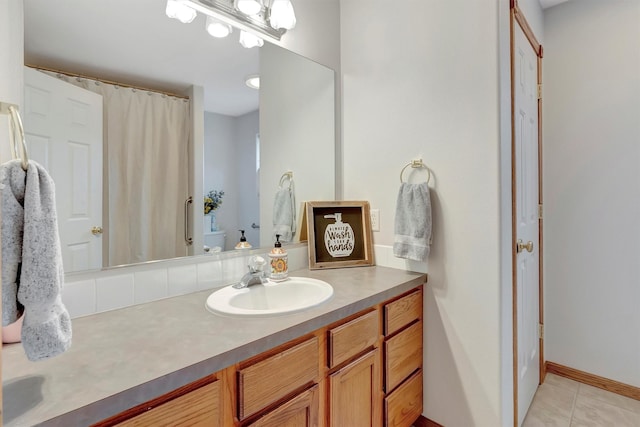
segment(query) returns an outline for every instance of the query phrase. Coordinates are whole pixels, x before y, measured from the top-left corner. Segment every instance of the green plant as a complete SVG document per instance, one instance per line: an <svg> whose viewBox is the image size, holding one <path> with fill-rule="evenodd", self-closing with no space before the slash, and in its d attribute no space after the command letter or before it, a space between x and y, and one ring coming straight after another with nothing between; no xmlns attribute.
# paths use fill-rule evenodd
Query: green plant
<svg viewBox="0 0 640 427"><path fill-rule="evenodd" d="M225 193L221 189L220 191L212 190L204 197L204 215L208 214L214 211L219 208L222 203L222 198Z"/></svg>

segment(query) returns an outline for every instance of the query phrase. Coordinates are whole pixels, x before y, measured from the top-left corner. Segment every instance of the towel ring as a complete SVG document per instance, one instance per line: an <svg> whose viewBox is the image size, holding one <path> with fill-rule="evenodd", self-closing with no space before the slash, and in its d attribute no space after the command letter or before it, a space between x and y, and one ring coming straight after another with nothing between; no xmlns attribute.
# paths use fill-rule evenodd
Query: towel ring
<svg viewBox="0 0 640 427"><path fill-rule="evenodd" d="M280 179L279 186L282 187L282 186L286 179L287 180L292 181L293 177L293 172L291 171L287 171L282 175Z"/></svg>
<svg viewBox="0 0 640 427"><path fill-rule="evenodd" d="M422 159L415 159L417 160L413 160L403 167L400 173L400 182L403 183L403 174L406 169L410 166L413 168L425 168L428 174L427 181L427 185L430 181L431 177L431 173L429 168L424 164Z"/></svg>
<svg viewBox="0 0 640 427"><path fill-rule="evenodd" d="M26 172L28 166L28 153L24 134L24 130L22 122L16 106L10 105L8 107L8 111L11 117L10 124L11 150L13 158L16 159L20 158L22 167ZM15 137L17 132L19 140ZM20 155L18 155L18 151L20 151Z"/></svg>

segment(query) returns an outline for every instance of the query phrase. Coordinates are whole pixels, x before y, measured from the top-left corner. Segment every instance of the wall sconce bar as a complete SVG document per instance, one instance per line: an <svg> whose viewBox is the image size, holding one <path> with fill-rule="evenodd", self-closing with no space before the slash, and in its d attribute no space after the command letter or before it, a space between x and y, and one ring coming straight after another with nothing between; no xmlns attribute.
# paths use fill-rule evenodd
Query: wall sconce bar
<svg viewBox="0 0 640 427"><path fill-rule="evenodd" d="M279 42L282 36L286 33L285 29L276 30L271 27L267 21L264 8L258 16L247 16L236 10L233 4L233 0L184 0L184 3L201 13L205 15L213 17L232 26L251 33L257 34L262 38L272 42Z"/></svg>

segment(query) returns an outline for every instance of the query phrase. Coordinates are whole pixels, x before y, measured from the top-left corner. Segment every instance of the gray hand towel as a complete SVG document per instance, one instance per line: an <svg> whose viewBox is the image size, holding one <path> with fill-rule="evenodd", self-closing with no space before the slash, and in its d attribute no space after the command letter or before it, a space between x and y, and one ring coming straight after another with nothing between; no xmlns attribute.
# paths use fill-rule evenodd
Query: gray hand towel
<svg viewBox="0 0 640 427"><path fill-rule="evenodd" d="M54 183L44 168L31 160L26 173L22 170L20 161L11 161L0 166L0 178L2 182L2 270L3 292L3 326L16 320L19 313L24 309L24 318L21 336L24 349L29 360L34 361L52 357L64 352L70 347L72 335L70 317L61 300L61 292L64 280L64 275L56 216ZM6 317L5 310L9 313Z"/></svg>
<svg viewBox="0 0 640 427"><path fill-rule="evenodd" d="M296 215L295 196L294 192L293 181L290 181L289 186L284 188L280 187L276 193L274 201L273 216L273 225L274 229L273 236L275 242L275 235L280 235L280 242L291 242L295 233L296 223Z"/></svg>
<svg viewBox="0 0 640 427"><path fill-rule="evenodd" d="M432 224L430 195L427 182L418 184L402 183L398 194L395 217L395 232L393 250L394 256L417 261L425 261L429 253Z"/></svg>

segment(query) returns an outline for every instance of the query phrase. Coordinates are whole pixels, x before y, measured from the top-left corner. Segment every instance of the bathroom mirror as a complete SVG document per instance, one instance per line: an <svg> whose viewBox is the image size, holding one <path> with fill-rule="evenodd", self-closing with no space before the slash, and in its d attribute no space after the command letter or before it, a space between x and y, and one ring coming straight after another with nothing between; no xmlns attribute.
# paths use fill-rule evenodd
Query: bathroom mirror
<svg viewBox="0 0 640 427"><path fill-rule="evenodd" d="M180 94L187 93L192 85L204 88L204 127L203 192L225 190L222 207L216 213L218 225L227 235L226 249L232 249L239 237L238 228L248 230L249 241L265 240L261 246L269 246L272 204L280 176L287 170L293 171L298 201L313 199L332 199L334 194L334 75L333 70L268 43L261 49L243 49L238 42L238 30L226 39L214 39L205 32L205 16L199 15L188 25L165 16L165 1L150 0L95 2L24 0L25 18L25 63ZM227 126L226 131L241 135L247 146L243 152L235 145L218 145L225 141L216 130L217 126ZM263 73L261 93L244 85L246 75ZM194 194L194 209L202 209L202 195ZM311 84L308 77L316 74L322 80ZM127 227L127 224L111 224L111 227ZM202 253L199 248L194 248L194 254ZM264 72L261 64L268 64Z"/></svg>

